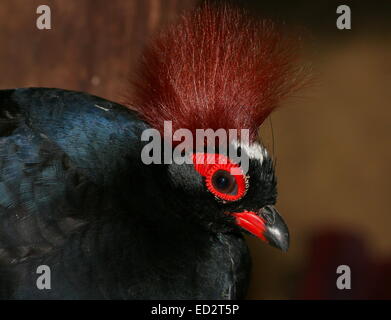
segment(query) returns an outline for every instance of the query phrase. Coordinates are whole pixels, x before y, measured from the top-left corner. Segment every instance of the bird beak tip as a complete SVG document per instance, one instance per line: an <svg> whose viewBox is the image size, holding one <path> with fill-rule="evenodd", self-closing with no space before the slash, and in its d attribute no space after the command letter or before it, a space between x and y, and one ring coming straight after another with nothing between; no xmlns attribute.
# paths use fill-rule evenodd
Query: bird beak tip
<svg viewBox="0 0 391 320"><path fill-rule="evenodd" d="M285 222L274 206L268 205L260 210L260 214L265 221L265 230L264 234L269 244L285 252L287 252L289 248L290 242L289 230Z"/></svg>
<svg viewBox="0 0 391 320"><path fill-rule="evenodd" d="M289 248L289 233L286 233L282 235L277 237L273 236L274 237L268 237L266 234L265 236L267 240L268 238L268 243L272 246L281 250L284 252L287 252Z"/></svg>
<svg viewBox="0 0 391 320"><path fill-rule="evenodd" d="M232 214L235 216L237 225L238 225L255 236L266 242L272 246L286 252L288 251L290 242L289 231L287 226L282 218L274 206L269 205L262 208L258 213L250 212L244 212Z"/></svg>

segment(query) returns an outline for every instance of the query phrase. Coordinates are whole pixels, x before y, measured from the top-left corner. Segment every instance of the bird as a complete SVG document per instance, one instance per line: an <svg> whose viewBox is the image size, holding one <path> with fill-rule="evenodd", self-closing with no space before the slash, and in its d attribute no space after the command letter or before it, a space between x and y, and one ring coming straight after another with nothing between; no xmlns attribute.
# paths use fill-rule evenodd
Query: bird
<svg viewBox="0 0 391 320"><path fill-rule="evenodd" d="M289 245L289 229L275 206L277 197L277 181L273 157L257 138L259 127L284 98L301 88L305 77L299 64L295 38L289 36L272 21L254 19L240 9L206 4L183 15L173 24L156 35L146 47L131 83L132 88L119 103L82 92L62 89L32 87L0 90L0 299L245 299L250 282L251 258L244 235L249 234L286 252ZM223 149L209 150L209 141L187 145L191 151L179 153L190 160L181 164L173 160L149 164L143 163L142 152L149 142L142 139L143 133L151 129L163 136L160 143L173 149L181 143L170 139L164 128L164 121L171 121L174 132L182 128L194 134L200 129L247 130L249 140L229 139L227 148L249 158L247 172ZM50 269L50 284L44 288L38 285L42 265ZM213 165L204 161L211 158L217 160Z"/></svg>

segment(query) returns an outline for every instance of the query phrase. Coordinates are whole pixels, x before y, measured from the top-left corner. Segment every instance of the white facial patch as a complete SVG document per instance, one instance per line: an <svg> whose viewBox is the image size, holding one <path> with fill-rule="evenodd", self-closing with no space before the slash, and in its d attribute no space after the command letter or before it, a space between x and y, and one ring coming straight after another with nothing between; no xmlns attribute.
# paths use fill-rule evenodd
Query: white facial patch
<svg viewBox="0 0 391 320"><path fill-rule="evenodd" d="M236 148L241 147L241 151L246 153L249 158L257 160L262 164L263 160L268 156L267 150L260 144L257 142L255 142L251 144L241 144L238 140L234 140L230 143Z"/></svg>

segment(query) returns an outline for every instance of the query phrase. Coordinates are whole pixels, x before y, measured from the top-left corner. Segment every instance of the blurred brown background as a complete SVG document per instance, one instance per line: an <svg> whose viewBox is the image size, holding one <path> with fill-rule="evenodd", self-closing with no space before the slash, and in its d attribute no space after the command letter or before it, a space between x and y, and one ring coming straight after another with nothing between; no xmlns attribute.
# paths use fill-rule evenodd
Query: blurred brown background
<svg viewBox="0 0 391 320"><path fill-rule="evenodd" d="M291 231L291 248L287 255L264 245L252 238L248 238L254 259L253 278L249 295L251 299L310 298L390 298L391 274L390 150L391 124L391 1L266 1L232 1L237 5L249 8L254 15L261 17L271 17L305 30L304 60L312 63L316 79L313 86L285 102L286 107L273 114L271 122L267 120L262 131L264 139L278 160L279 194L278 207L286 219ZM0 88L36 86L55 87L85 91L116 101L121 98L142 49L151 34L176 18L178 13L199 4L199 0L0 0ZM348 264L352 271L352 290L338 293L335 288L336 269L339 264ZM42 4L50 5L52 13L52 30L37 30L36 25L36 7ZM337 16L336 9L339 4L350 5L352 12L352 30L338 30L335 25ZM274 144L271 136L271 126L274 131Z"/></svg>

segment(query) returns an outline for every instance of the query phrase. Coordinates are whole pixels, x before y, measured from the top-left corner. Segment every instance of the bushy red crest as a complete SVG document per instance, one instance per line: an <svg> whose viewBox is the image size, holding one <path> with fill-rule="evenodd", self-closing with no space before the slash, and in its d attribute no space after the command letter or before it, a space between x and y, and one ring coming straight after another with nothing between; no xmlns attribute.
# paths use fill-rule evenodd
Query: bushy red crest
<svg viewBox="0 0 391 320"><path fill-rule="evenodd" d="M304 78L297 60L298 42L296 38L289 37L270 20L257 21L238 9L226 6L218 7L206 5L181 17L180 21L157 36L143 54L139 75L135 82L135 93L128 105L140 113L141 117L153 127L163 132L163 120L173 121L173 129L186 128L194 132L198 129L249 129L251 141L256 139L258 128L269 114L274 110L282 98L293 92L302 85Z"/></svg>

